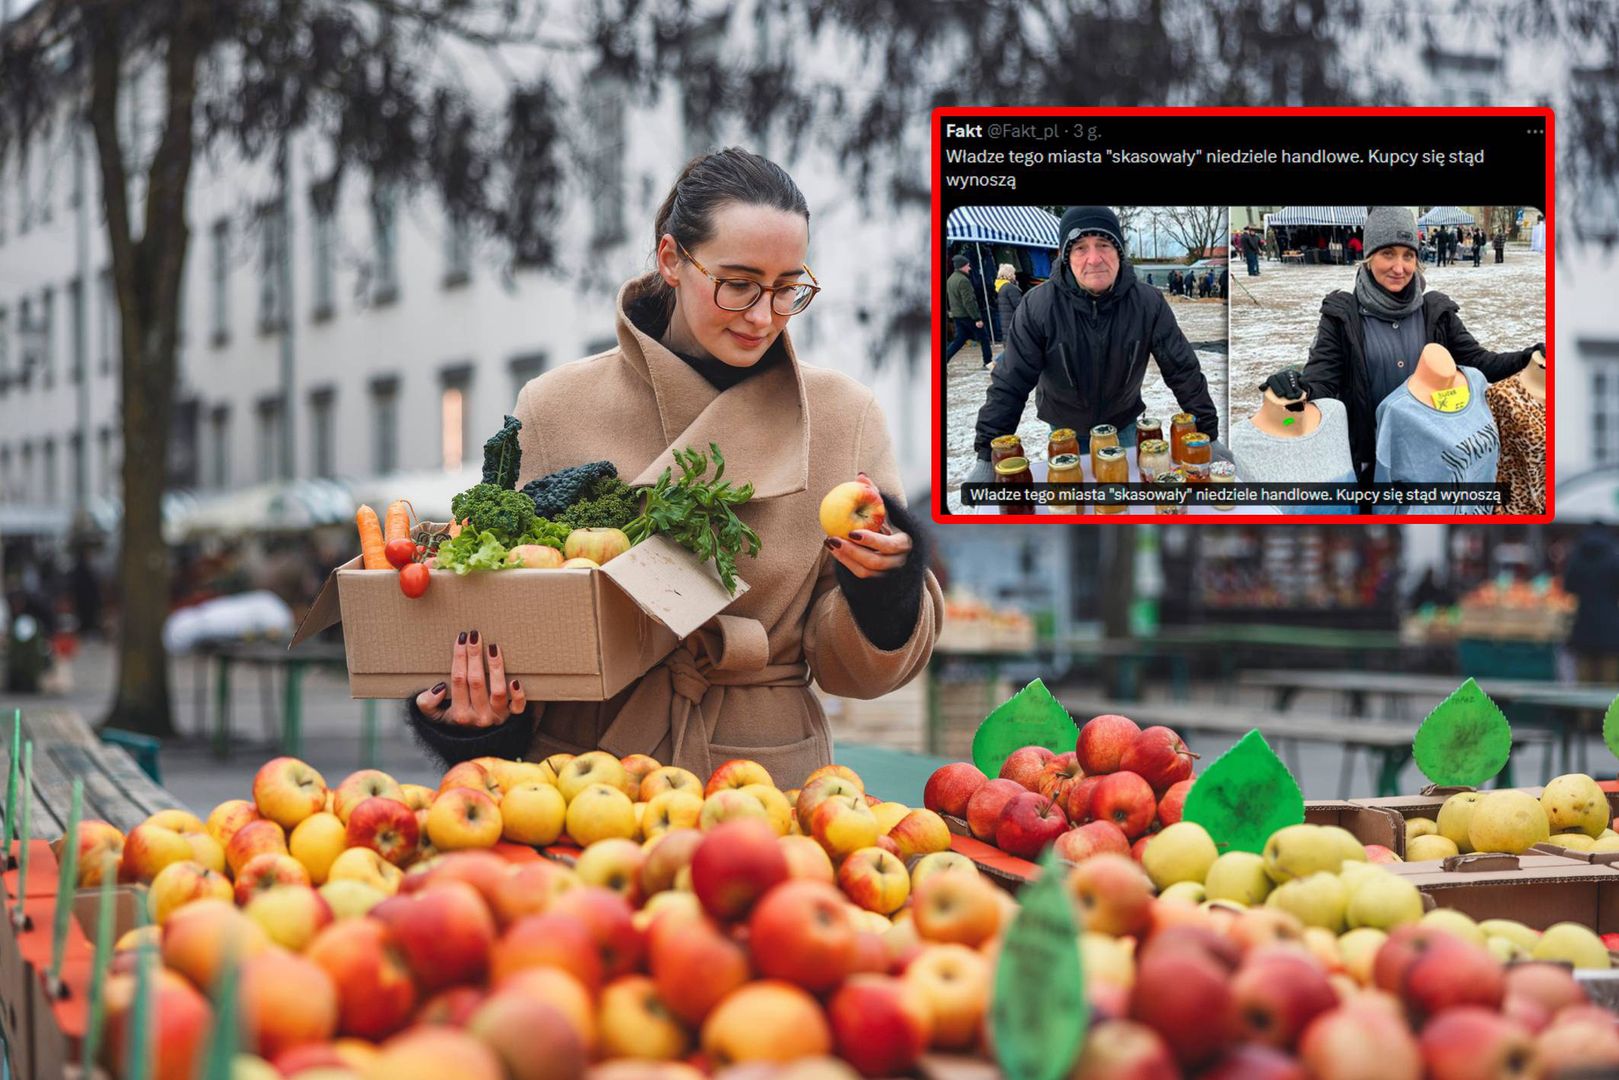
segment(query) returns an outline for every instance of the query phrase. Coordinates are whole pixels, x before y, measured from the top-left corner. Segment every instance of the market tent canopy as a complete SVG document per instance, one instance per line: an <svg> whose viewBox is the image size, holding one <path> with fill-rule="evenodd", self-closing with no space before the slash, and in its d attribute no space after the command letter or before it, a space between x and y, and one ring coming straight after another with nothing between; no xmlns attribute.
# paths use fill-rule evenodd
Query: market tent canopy
<svg viewBox="0 0 1619 1080"><path fill-rule="evenodd" d="M218 495L193 497L165 525L165 532L173 542L208 535L238 535L250 532L296 532L319 526L351 522L357 504L347 485L340 481L324 479L307 479L289 482L272 482Z"/></svg>
<svg viewBox="0 0 1619 1080"><path fill-rule="evenodd" d="M951 212L947 220L947 241L1010 244L1016 246L1056 249L1061 245L1058 234L1059 220L1048 212L1035 207L1011 206L987 207L959 207Z"/></svg>
<svg viewBox="0 0 1619 1080"><path fill-rule="evenodd" d="M1472 215L1454 206L1438 206L1432 208L1418 219L1418 224L1425 227L1432 226L1467 224L1472 224L1476 221Z"/></svg>
<svg viewBox="0 0 1619 1080"><path fill-rule="evenodd" d="M1271 214L1267 219L1269 226L1330 226L1359 227L1365 223L1366 207L1300 206L1289 206Z"/></svg>
<svg viewBox="0 0 1619 1080"><path fill-rule="evenodd" d="M368 504L382 513L385 507L394 500L406 500L410 502L417 521L447 522L451 519L450 504L455 495L482 481L481 456L478 464L452 473L439 468L349 481L348 487L354 501L349 510L350 519L359 504Z"/></svg>

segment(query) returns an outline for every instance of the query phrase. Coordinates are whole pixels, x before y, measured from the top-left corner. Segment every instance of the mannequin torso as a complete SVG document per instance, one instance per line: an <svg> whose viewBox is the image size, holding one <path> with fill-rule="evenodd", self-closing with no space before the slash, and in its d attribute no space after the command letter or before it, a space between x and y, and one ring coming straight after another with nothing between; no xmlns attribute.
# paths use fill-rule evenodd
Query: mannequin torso
<svg viewBox="0 0 1619 1080"><path fill-rule="evenodd" d="M1537 351L1529 363L1515 378L1520 381L1533 399L1539 403L1544 404L1546 396L1546 382L1547 374L1545 355Z"/></svg>
<svg viewBox="0 0 1619 1080"><path fill-rule="evenodd" d="M1288 402L1281 398L1273 390L1265 389L1261 405L1251 418L1253 425L1266 434L1280 438L1291 438L1310 434L1319 428L1322 419L1319 407L1312 403L1306 403L1301 411L1290 411L1287 407Z"/></svg>
<svg viewBox="0 0 1619 1080"><path fill-rule="evenodd" d="M1445 347L1437 344L1430 344L1425 346L1417 361L1416 367L1406 384L1408 391L1421 402L1430 408L1435 407L1433 397L1436 392L1465 385L1454 359Z"/></svg>

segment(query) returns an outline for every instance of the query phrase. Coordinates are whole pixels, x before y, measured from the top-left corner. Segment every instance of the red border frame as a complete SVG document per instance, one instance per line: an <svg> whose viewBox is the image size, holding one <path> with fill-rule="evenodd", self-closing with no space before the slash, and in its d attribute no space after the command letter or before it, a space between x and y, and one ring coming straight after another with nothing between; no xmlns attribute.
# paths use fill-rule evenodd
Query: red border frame
<svg viewBox="0 0 1619 1080"><path fill-rule="evenodd" d="M932 184L929 250L934 270L943 265L943 234L937 230L941 208L942 170L941 123L948 118L1199 116L1246 117L1269 116L1370 116L1386 115L1448 117L1467 115L1493 117L1518 116L1540 118L1546 125L1545 189L1547 205L1541 208L1546 220L1546 308L1545 341L1549 371L1555 372L1555 118L1553 109L1538 107L956 107L935 108L931 117ZM1174 517L1174 523L1199 525L1242 524L1287 525L1324 524L1549 524L1555 519L1555 378L1547 383L1547 511L1541 515L1446 515L1430 514L1387 516L1343 515L1260 515L1231 512L1214 517ZM935 523L981 525L1010 524L1138 524L1164 520L1133 515L975 515L946 513L940 438L943 428L944 377L939 365L930 359L932 384L931 481L934 490L929 509ZM943 344L940 318L941 276L930 270L932 315L930 357L937 357Z"/></svg>

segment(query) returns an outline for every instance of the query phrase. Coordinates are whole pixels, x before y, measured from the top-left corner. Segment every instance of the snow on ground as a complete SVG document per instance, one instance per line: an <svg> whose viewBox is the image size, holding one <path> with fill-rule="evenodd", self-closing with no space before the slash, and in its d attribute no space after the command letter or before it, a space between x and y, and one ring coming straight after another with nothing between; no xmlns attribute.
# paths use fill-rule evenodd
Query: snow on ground
<svg viewBox="0 0 1619 1080"><path fill-rule="evenodd" d="M947 504L954 511L960 510L957 494L975 459L973 448L977 414L985 399L990 380L989 374L982 366L982 354L977 344L969 342L949 361L945 405L947 452ZM1183 333L1196 351L1220 418L1222 435L1227 428L1227 313L1222 300L1190 300L1179 297L1167 297ZM1141 393L1149 414L1165 419L1180 410L1154 363L1149 365ZM1017 432L1026 447L1041 457L1051 426L1037 419L1033 393L1026 404Z"/></svg>
<svg viewBox="0 0 1619 1080"><path fill-rule="evenodd" d="M1238 263L1232 280L1230 318L1230 382L1234 415L1248 416L1259 406L1258 386L1270 375L1288 366L1304 367L1317 328L1322 299L1333 290L1352 288L1356 268L1337 266L1291 266L1262 261L1260 276L1252 279ZM1493 264L1493 250L1487 248L1482 265L1475 269L1469 261L1447 267L1425 266L1426 288L1443 292L1459 304L1462 322L1483 347L1497 352L1523 348L1545 339L1545 258L1521 245L1508 245L1503 265Z"/></svg>

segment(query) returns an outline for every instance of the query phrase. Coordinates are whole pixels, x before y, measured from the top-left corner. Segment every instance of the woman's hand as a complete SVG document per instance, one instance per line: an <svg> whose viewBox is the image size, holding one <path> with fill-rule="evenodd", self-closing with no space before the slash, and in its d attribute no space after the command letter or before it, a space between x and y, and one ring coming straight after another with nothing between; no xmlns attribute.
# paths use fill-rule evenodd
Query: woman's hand
<svg viewBox="0 0 1619 1080"><path fill-rule="evenodd" d="M506 680L501 653L495 643L480 643L478 630L460 632L453 649L450 679L418 694L416 702L423 715L431 719L457 726L485 728L502 724L514 714L524 712L527 703L519 682Z"/></svg>
<svg viewBox="0 0 1619 1080"><path fill-rule="evenodd" d="M833 557L859 579L871 578L900 569L906 564L913 546L909 535L900 531L895 531L885 524L880 532L858 530L851 532L847 540L829 538L824 542ZM863 471L858 478L870 484L869 477Z"/></svg>

